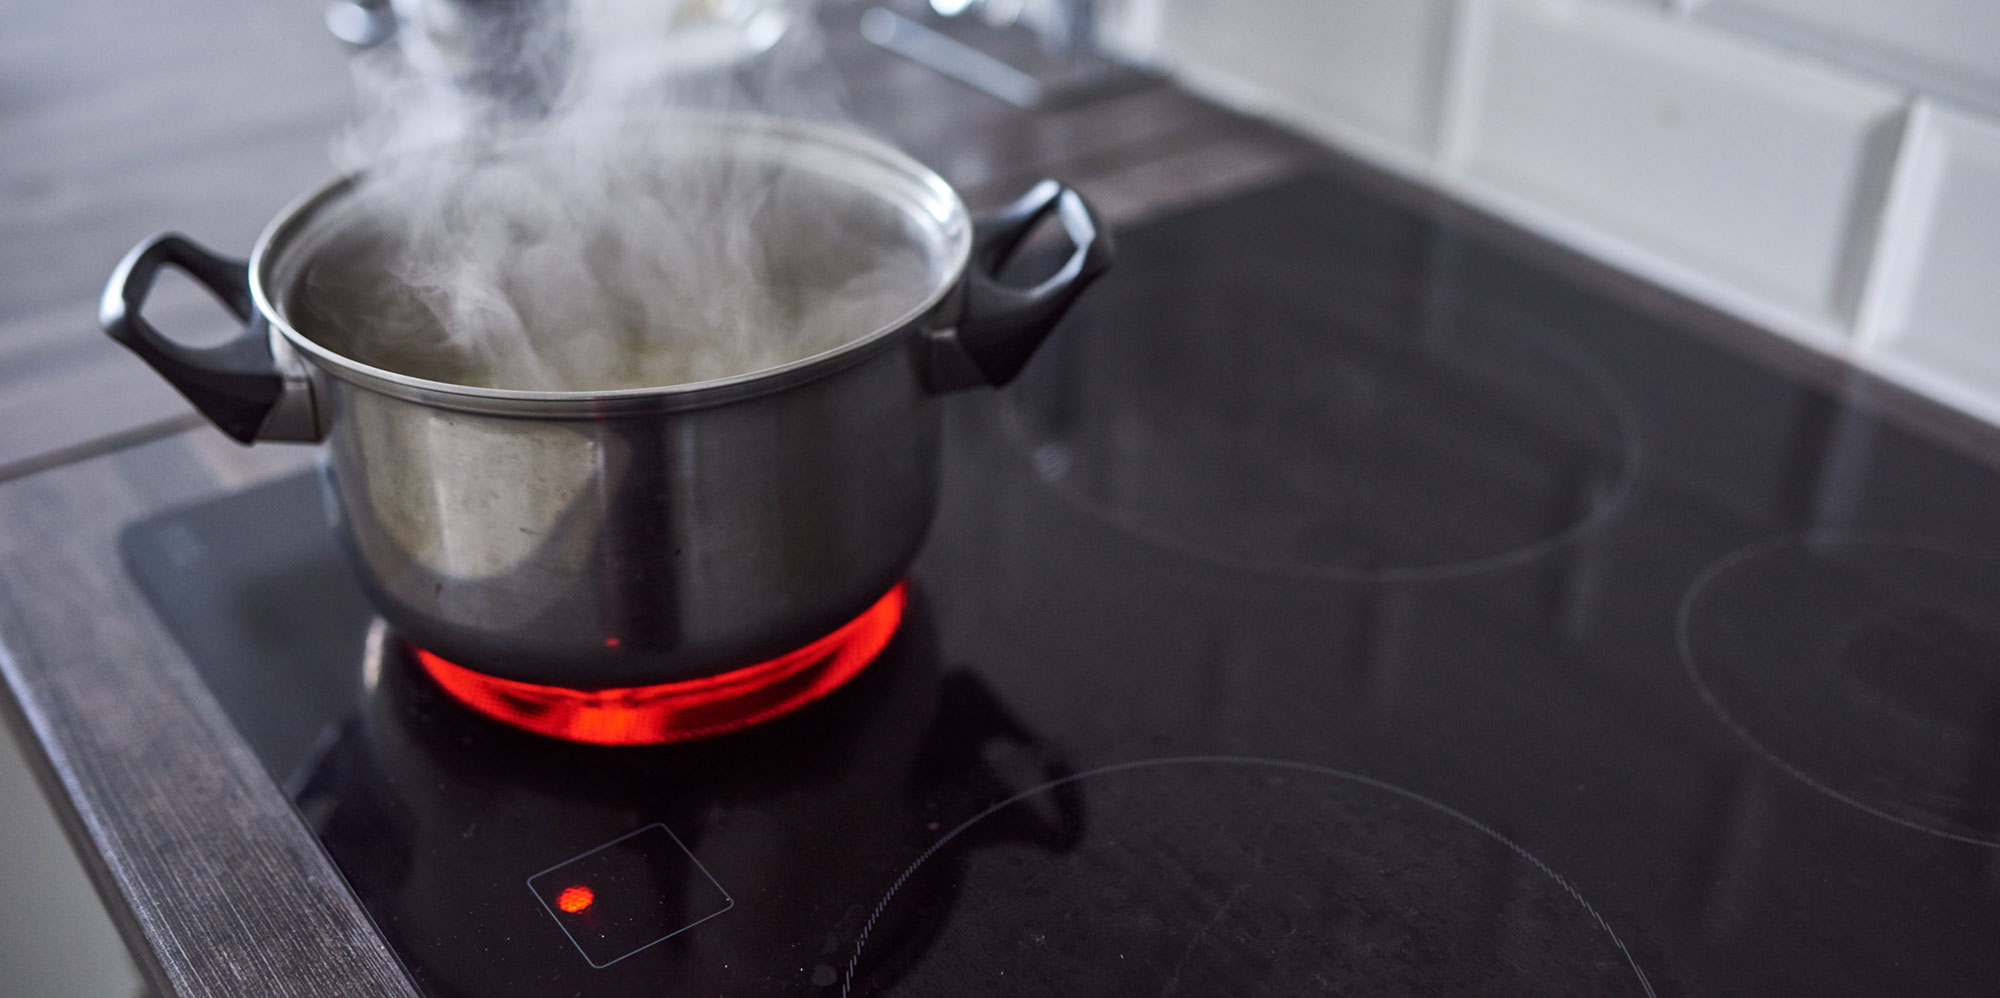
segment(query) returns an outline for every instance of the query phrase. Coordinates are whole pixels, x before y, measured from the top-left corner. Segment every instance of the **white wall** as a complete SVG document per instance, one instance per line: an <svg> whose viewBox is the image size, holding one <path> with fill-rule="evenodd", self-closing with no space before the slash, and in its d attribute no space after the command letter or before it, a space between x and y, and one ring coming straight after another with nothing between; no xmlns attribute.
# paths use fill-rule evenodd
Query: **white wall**
<svg viewBox="0 0 2000 998"><path fill-rule="evenodd" d="M1120 39L1225 101L1299 125L1367 158L1431 183L1602 258L2000 423L2000 0L1132 0Z"/></svg>

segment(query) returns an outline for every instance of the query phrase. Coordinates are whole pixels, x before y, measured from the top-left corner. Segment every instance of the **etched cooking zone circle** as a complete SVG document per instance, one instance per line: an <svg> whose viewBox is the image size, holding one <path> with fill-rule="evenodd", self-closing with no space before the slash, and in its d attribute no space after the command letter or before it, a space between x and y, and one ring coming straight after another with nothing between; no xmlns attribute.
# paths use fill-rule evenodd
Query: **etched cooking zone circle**
<svg viewBox="0 0 2000 998"><path fill-rule="evenodd" d="M908 993L1065 993L1081 981L1100 994L1629 995L1650 998L1654 991L1616 934L1568 882L1513 842L1476 820L1409 790L1352 773L1285 760L1189 756L1103 766L1023 791L945 833L899 877L875 909L850 963L843 994L879 994L887 980ZM1038 825L1073 833L1015 836L1034 845L983 849L987 831Z"/></svg>
<svg viewBox="0 0 2000 998"><path fill-rule="evenodd" d="M1730 729L1781 769L1835 799L1899 825L1966 843L2000 847L2000 614L1990 596L2000 585L2000 557L1928 539L1884 533L1791 534L1747 546L1717 562L1688 590L1678 625L1683 663L1701 698Z"/></svg>
<svg viewBox="0 0 2000 998"><path fill-rule="evenodd" d="M1431 302L1414 284L1366 271L1328 287L1324 275L1338 260L1332 247L1302 246L1286 261L1239 268L1189 257L1183 244L1127 239L1120 253L1143 280L1109 282L1050 347L1069 362L1034 365L1008 399L1011 423L1038 476L1062 495L1124 530L1187 556L1258 572L1337 579L1404 581L1454 577L1530 561L1572 542L1618 511L1639 469L1641 445L1629 402L1581 346L1485 300ZM1175 340L1172 349L1150 347L1151 330L1170 324L1199 332ZM1267 335L1275 329L1299 330L1297 337ZM1107 372L1079 382L1076 371Z"/></svg>

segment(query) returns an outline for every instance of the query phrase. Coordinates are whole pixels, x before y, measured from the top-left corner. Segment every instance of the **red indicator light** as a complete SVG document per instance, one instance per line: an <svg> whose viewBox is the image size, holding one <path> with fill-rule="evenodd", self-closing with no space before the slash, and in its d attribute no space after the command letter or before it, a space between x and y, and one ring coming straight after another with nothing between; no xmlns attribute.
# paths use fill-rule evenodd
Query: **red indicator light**
<svg viewBox="0 0 2000 998"><path fill-rule="evenodd" d="M564 912L572 914L580 913L591 906L594 901L594 893L588 886L576 885L565 888L557 898L557 907Z"/></svg>
<svg viewBox="0 0 2000 998"><path fill-rule="evenodd" d="M860 616L809 645L765 662L709 677L641 687L580 690L508 680L476 672L417 648L418 663L442 688L466 706L493 719L533 732L573 741L606 745L642 745L684 741L724 734L769 720L821 698L853 677L883 650L899 626L907 603L906 584L899 583Z"/></svg>

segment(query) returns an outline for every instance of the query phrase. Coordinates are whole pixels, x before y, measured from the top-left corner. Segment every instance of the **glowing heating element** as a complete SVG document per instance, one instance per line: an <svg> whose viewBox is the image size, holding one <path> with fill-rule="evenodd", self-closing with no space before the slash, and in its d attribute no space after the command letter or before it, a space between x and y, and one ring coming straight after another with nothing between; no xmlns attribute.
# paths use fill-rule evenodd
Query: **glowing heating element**
<svg viewBox="0 0 2000 998"><path fill-rule="evenodd" d="M566 740L605 745L639 745L685 741L718 735L764 722L821 698L854 676L882 651L899 626L907 603L906 585L900 582L864 613L832 633L804 647L765 662L713 676L649 686L585 691L498 678L470 670L418 648L415 655L424 669L445 691L480 714L525 730Z"/></svg>

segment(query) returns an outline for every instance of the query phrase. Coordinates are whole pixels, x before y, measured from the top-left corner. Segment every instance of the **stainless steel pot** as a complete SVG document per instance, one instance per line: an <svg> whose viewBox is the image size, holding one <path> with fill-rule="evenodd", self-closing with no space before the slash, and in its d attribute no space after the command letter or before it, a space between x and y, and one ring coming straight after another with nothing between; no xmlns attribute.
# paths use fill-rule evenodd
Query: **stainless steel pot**
<svg viewBox="0 0 2000 998"><path fill-rule="evenodd" d="M892 322L793 363L712 381L600 392L524 392L426 380L368 364L296 329L288 310L300 281L350 220L354 180L342 180L307 196L268 226L245 263L218 256L172 233L142 241L118 266L107 287L99 319L105 331L151 365L236 440L326 441L323 474L332 525L381 614L407 638L439 655L499 677L584 690L652 684L723 672L806 644L860 614L903 576L932 519L940 454L939 392L1011 380L1081 291L1111 263L1111 240L1077 192L1047 180L999 215L974 223L949 185L916 162L876 142L830 128L747 117L701 119L688 140L851 187L901 218L933 268L926 294ZM198 349L165 338L140 315L159 267L175 265L212 290L246 325L235 341ZM995 275L1038 222L1053 214L1074 245L1058 272L1031 287L1003 284Z"/></svg>

